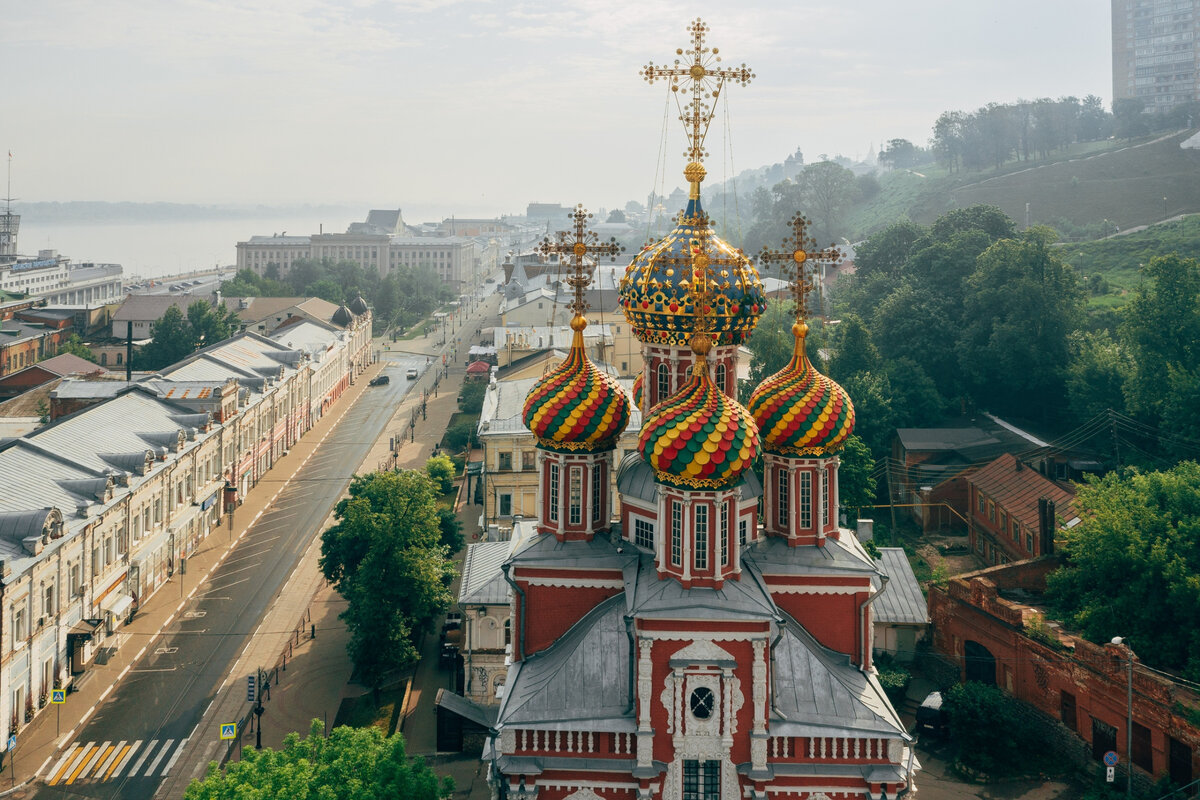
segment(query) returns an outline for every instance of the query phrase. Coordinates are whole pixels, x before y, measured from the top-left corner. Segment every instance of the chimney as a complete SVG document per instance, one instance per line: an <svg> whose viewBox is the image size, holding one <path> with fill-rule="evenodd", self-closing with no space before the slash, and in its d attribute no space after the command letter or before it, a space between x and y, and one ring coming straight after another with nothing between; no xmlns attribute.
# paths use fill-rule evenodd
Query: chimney
<svg viewBox="0 0 1200 800"><path fill-rule="evenodd" d="M1055 501L1043 497L1038 499L1040 546L1040 555L1050 555L1054 554L1055 512Z"/></svg>

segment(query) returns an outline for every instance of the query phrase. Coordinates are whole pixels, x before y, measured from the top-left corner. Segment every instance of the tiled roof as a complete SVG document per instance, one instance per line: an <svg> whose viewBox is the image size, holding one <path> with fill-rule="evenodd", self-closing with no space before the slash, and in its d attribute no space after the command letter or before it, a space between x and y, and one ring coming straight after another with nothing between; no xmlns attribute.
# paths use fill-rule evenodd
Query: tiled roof
<svg viewBox="0 0 1200 800"><path fill-rule="evenodd" d="M1055 502L1057 515L1068 522L1078 516L1074 507L1074 493L1060 484L1052 481L1010 454L1004 454L967 477L968 482L1006 511L1022 525L1036 530L1039 524L1038 513L1038 499L1045 497Z"/></svg>

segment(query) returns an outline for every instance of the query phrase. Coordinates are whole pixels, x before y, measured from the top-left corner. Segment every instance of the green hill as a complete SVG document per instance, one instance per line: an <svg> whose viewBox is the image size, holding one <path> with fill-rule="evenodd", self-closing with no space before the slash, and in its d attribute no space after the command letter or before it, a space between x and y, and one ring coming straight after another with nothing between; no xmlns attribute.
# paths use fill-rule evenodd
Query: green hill
<svg viewBox="0 0 1200 800"><path fill-rule="evenodd" d="M1114 288L1122 290L1132 288L1140 281L1139 267L1157 256L1173 253L1186 257L1200 258L1200 215L1192 215L1126 234L1118 235L1094 242L1062 245L1062 253L1066 261L1072 264L1078 272L1084 275L1101 274Z"/></svg>

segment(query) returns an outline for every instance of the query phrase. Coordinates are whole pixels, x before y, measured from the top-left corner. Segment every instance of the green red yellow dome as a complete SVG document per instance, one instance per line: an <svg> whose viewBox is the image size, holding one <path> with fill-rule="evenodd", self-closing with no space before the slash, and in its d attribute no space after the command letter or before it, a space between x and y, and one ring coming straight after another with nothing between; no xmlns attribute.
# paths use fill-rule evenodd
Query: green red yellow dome
<svg viewBox="0 0 1200 800"><path fill-rule="evenodd" d="M642 402L644 386L644 372L639 372L634 381L632 388L633 401L635 405L640 407Z"/></svg>
<svg viewBox="0 0 1200 800"><path fill-rule="evenodd" d="M759 428L765 451L781 455L802 456L831 454L841 449L853 430L855 419L853 405L845 390L838 384L812 367L805 352L806 324L800 322L792 327L796 338L792 359L784 369L764 380L751 395L747 406Z"/></svg>
<svg viewBox="0 0 1200 800"><path fill-rule="evenodd" d="M742 253L713 233L707 215L703 212L697 190L677 225L667 236L643 249L631 262L619 284L619 302L636 338L644 343L682 346L688 344L694 329L695 310L691 285L693 257L701 255L707 256L709 266L711 335L716 345L739 344L746 340L766 306L766 297L756 269Z"/></svg>
<svg viewBox="0 0 1200 800"><path fill-rule="evenodd" d="M651 409L639 437L638 447L643 458L655 471L659 482L675 486L718 489L733 485L757 456L759 445L758 429L748 411L736 401L726 395L712 382L702 357L692 374L679 391Z"/></svg>
<svg viewBox="0 0 1200 800"><path fill-rule="evenodd" d="M627 396L614 377L597 369L585 355L582 332L587 323L583 317L578 316L570 323L575 332L571 349L564 361L535 384L527 396L523 409L523 422L534 435L541 447L554 450L597 452L614 448L617 439L629 422L630 408Z"/></svg>

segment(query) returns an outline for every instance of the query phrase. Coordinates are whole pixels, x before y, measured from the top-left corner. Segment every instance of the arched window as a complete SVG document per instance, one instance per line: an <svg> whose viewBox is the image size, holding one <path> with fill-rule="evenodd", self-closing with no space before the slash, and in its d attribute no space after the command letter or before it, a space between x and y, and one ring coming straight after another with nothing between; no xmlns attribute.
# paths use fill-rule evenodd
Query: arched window
<svg viewBox="0 0 1200 800"><path fill-rule="evenodd" d="M722 392L728 393L728 388L726 384L726 367L724 363L718 363L715 369L715 383Z"/></svg>
<svg viewBox="0 0 1200 800"><path fill-rule="evenodd" d="M662 402L670 393L670 379L668 366L664 363L658 365L657 382L657 396L654 403Z"/></svg>

